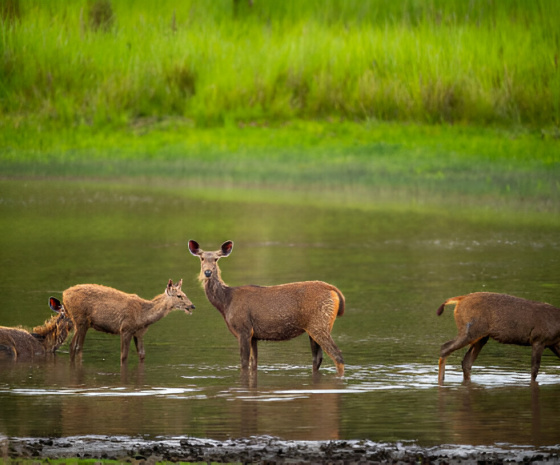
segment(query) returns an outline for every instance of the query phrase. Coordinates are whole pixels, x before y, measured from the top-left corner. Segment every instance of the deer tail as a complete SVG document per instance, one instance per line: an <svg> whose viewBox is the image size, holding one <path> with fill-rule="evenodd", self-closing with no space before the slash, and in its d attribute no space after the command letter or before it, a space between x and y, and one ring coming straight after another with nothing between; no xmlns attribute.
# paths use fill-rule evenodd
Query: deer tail
<svg viewBox="0 0 560 465"><path fill-rule="evenodd" d="M453 297L448 299L443 303L440 306L437 311L437 315L440 316L443 312L446 305L451 304L457 304L466 296L456 296L458 297Z"/></svg>
<svg viewBox="0 0 560 465"><path fill-rule="evenodd" d="M345 298L341 291L336 288L334 288L339 300L338 307L337 317L339 317L343 316L345 309Z"/></svg>

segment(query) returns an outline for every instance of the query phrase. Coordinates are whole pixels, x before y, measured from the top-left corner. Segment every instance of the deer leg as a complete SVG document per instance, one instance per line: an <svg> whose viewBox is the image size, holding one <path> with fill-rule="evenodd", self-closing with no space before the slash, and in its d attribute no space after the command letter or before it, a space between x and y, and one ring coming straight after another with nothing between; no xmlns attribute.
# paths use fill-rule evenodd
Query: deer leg
<svg viewBox="0 0 560 465"><path fill-rule="evenodd" d="M551 351L559 358L560 358L560 344L558 344L554 346L550 346Z"/></svg>
<svg viewBox="0 0 560 465"><path fill-rule="evenodd" d="M137 352L140 362L143 362L145 358L145 352L143 340L143 335L134 335L134 337L133 337Z"/></svg>
<svg viewBox="0 0 560 465"><path fill-rule="evenodd" d="M441 347L440 352L440 356L438 364L438 384L443 385L445 374L445 363L448 356L453 352L469 344L469 340L467 336L463 335L464 336L459 336L455 339L445 342Z"/></svg>
<svg viewBox="0 0 560 465"><path fill-rule="evenodd" d="M251 342L252 338L249 336L238 335L238 339L240 351L241 366L241 370L246 372L249 368L250 359L251 355Z"/></svg>
<svg viewBox="0 0 560 465"><path fill-rule="evenodd" d="M81 357L83 346L88 328L80 326L81 327L76 327L75 332L70 344L70 351L71 361L75 361L74 360L76 356Z"/></svg>
<svg viewBox="0 0 560 465"><path fill-rule="evenodd" d="M542 354L544 350L544 346L540 343L534 343L532 346L532 359L531 378L532 382L535 382L537 377L540 366Z"/></svg>
<svg viewBox="0 0 560 465"><path fill-rule="evenodd" d="M249 363L249 367L251 371L255 372L257 371L258 361L258 349L257 344L258 340L255 337L251 338L251 353Z"/></svg>
<svg viewBox="0 0 560 465"><path fill-rule="evenodd" d="M318 344L309 336L310 343L311 347L313 363L313 371L314 373L318 371L321 365L323 358L323 352L321 346Z"/></svg>
<svg viewBox="0 0 560 465"><path fill-rule="evenodd" d="M132 334L128 333L122 333L121 336L121 365L123 365L127 362L130 343L132 338Z"/></svg>
<svg viewBox="0 0 560 465"><path fill-rule="evenodd" d="M487 336L472 344L466 354L462 362L462 366L464 378L464 382L470 381L471 370L474 362L478 356L481 350L488 341L489 337Z"/></svg>
<svg viewBox="0 0 560 465"><path fill-rule="evenodd" d="M330 334L318 333L309 333L308 331L309 336L321 347L333 361L337 369L337 375L342 377L344 374L344 362L343 358L342 353L335 343Z"/></svg>

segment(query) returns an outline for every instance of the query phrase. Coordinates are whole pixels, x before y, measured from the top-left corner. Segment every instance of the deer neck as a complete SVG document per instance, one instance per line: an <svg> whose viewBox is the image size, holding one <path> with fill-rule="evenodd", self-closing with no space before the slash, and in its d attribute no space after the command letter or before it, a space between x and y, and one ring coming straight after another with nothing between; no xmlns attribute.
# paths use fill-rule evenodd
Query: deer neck
<svg viewBox="0 0 560 465"><path fill-rule="evenodd" d="M42 326L33 328L33 332L32 335L39 344L41 344L46 352L53 352L57 350L64 341L61 335L61 329L58 325L58 321L59 317L54 316Z"/></svg>
<svg viewBox="0 0 560 465"><path fill-rule="evenodd" d="M173 308L169 304L170 302L164 292L164 294L157 295L152 301L145 301L143 306L142 319L144 326L150 325L158 321L167 315Z"/></svg>
<svg viewBox="0 0 560 465"><path fill-rule="evenodd" d="M219 272L214 274L204 282L204 287L206 295L211 304L220 311L224 318L231 299L231 288L225 284L221 278L221 277Z"/></svg>

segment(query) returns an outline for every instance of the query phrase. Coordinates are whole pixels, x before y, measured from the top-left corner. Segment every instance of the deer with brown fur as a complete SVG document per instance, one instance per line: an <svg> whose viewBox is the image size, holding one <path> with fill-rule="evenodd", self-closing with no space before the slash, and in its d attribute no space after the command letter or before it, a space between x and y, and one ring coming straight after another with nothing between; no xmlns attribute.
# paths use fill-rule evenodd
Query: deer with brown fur
<svg viewBox="0 0 560 465"><path fill-rule="evenodd" d="M86 333L89 328L110 334L121 335L121 365L127 361L130 343L133 337L140 361L144 362L145 354L143 337L150 325L158 321L175 309L182 310L190 315L195 307L186 295L181 289L182 280L174 285L170 279L165 291L151 300L145 300L136 295L125 293L110 287L93 284L78 285L65 290L63 294L63 304L66 311L73 321L75 328L75 333L70 345L71 361L77 356L81 357Z"/></svg>
<svg viewBox="0 0 560 465"><path fill-rule="evenodd" d="M65 341L69 333L72 329L72 321L66 314L64 309L58 300L51 297L49 301L50 308L58 315L54 315L42 325L34 328L31 333L22 328L0 327L0 351L2 358L8 358L14 360L29 360L39 357L44 357L49 354L53 354Z"/></svg>
<svg viewBox="0 0 560 465"><path fill-rule="evenodd" d="M464 381L469 381L473 363L490 337L501 343L525 346L532 346L532 359L531 380L535 382L539 370L542 353L546 347L560 358L560 309L546 303L532 301L504 294L485 292L478 292L448 299L437 309L437 315L441 315L448 304L456 304L454 315L458 331L458 337L441 345L438 379L439 384L443 384L445 372L445 361L451 353L468 345L471 345L462 362Z"/></svg>
<svg viewBox="0 0 560 465"><path fill-rule="evenodd" d="M209 301L222 315L230 332L238 339L240 350L241 368L245 373L249 369L256 373L258 360L257 345L258 340L279 341L289 340L306 332L309 336L313 359L313 373L318 372L323 358L323 350L333 359L339 376L344 375L344 361L341 352L330 335L336 316L343 316L345 305L344 295L334 286L320 281L299 282L265 287L252 285L233 287L226 285L222 279L218 262L220 258L229 256L233 247L233 241L225 241L219 250L211 252L203 251L195 240L190 240L188 244L190 253L200 258L201 268L199 279L202 283Z"/></svg>

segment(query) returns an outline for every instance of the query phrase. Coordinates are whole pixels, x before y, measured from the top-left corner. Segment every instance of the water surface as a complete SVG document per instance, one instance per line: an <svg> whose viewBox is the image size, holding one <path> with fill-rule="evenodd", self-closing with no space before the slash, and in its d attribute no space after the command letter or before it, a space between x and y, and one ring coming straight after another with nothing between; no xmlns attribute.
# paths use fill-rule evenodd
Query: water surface
<svg viewBox="0 0 560 465"><path fill-rule="evenodd" d="M471 385L463 385L460 364L464 350L449 356L445 387L437 387L437 362L440 344L456 336L451 307L439 318L434 311L448 297L481 290L503 292L559 305L560 235L546 223L519 221L515 214L477 217L449 211L424 211L420 208L348 208L285 203L229 201L228 196L212 200L183 188L74 182L4 181L0 185L0 254L1 325L33 327L49 317L48 296L60 297L64 289L78 283L99 283L150 298L164 291L168 278L184 280L183 288L197 307L191 317L176 311L152 326L145 337L146 361L140 365L132 348L128 367L119 367L119 338L90 330L86 339L82 365L71 365L66 344L54 360L0 365L0 435L19 436L130 435L150 438L183 435L221 439L266 435L295 440L368 439L375 441L414 441L420 444L494 444L551 445L560 443L560 359L545 351L537 386L530 385L530 349L488 343L474 365ZM229 285L269 284L318 279L337 285L346 296L346 314L335 322L333 336L346 359L346 377L337 379L333 363L326 357L319 376L312 376L309 343L305 336L283 343L260 343L258 378L247 380L240 376L237 344L217 311L208 302L197 280L199 261L188 253L187 239L196 239L203 249L216 249L228 238L236 242L231 256L221 260L222 276Z"/></svg>

